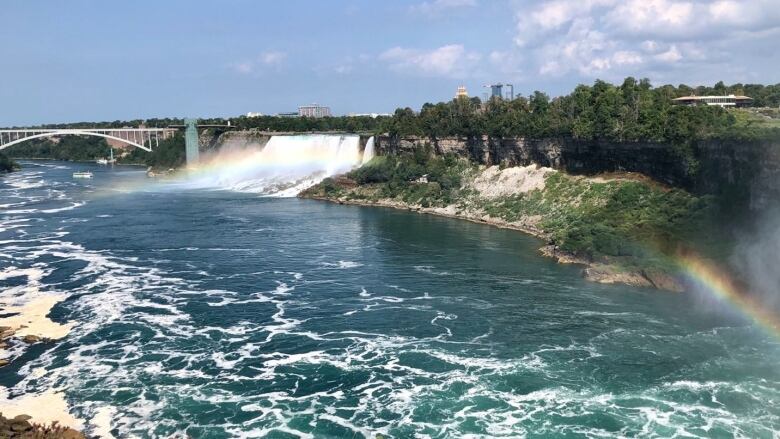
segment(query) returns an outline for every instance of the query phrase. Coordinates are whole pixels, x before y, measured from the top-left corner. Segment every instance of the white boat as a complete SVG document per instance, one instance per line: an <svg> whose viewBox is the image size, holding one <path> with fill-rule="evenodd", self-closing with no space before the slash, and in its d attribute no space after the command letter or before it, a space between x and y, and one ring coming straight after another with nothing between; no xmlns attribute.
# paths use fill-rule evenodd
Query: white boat
<svg viewBox="0 0 780 439"><path fill-rule="evenodd" d="M106 165L110 162L109 161L108 159L98 159L97 158L96 163L102 165Z"/></svg>
<svg viewBox="0 0 780 439"><path fill-rule="evenodd" d="M74 172L72 175L73 178L84 178L89 179L93 178L93 174L91 172L87 171L81 171L77 172Z"/></svg>

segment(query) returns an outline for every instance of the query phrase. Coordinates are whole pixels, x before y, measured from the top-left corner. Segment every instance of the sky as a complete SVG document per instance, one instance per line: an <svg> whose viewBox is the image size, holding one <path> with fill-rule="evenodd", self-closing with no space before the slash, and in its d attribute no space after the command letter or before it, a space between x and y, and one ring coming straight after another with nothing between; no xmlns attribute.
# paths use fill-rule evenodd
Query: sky
<svg viewBox="0 0 780 439"><path fill-rule="evenodd" d="M141 119L156 117L222 117L254 112L269 114L296 110L298 105L317 103L330 106L334 114L390 112L399 107L419 108L423 103L450 100L460 84L473 96L484 96L484 85L497 82L514 84L516 94L528 95L539 89L555 97L598 78L619 83L625 76L648 77L655 84L711 85L720 80L729 83L780 83L780 0L307 0L223 0L218 2L194 0L136 0L130 2L87 0L2 0L2 25L0 29L0 126L21 126L45 123Z"/></svg>

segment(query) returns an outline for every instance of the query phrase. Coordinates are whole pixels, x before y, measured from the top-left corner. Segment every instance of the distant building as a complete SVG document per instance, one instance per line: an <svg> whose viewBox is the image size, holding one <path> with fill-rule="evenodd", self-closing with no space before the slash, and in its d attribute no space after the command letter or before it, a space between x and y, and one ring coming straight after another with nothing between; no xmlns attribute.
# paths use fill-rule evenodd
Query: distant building
<svg viewBox="0 0 780 439"><path fill-rule="evenodd" d="M503 84L493 84L489 86L491 90L491 97L494 97L503 98Z"/></svg>
<svg viewBox="0 0 780 439"><path fill-rule="evenodd" d="M310 105L300 106L298 110L298 115L301 117L310 117L314 118L329 117L331 116L331 112L329 107L320 105L315 103Z"/></svg>
<svg viewBox="0 0 780 439"><path fill-rule="evenodd" d="M498 83L494 84L488 85L483 86L491 89L490 96L492 98L497 98L510 100L514 100L514 86L511 84L507 84ZM504 87L508 87L509 91L504 96Z"/></svg>
<svg viewBox="0 0 780 439"><path fill-rule="evenodd" d="M257 112L248 112L247 114L246 112L246 117L250 118L257 117L262 117L263 115L263 113Z"/></svg>
<svg viewBox="0 0 780 439"><path fill-rule="evenodd" d="M349 113L348 116L351 117L369 117L373 118L382 117L388 117L392 116L391 114L387 113Z"/></svg>
<svg viewBox="0 0 780 439"><path fill-rule="evenodd" d="M281 112L276 114L276 117L289 117L287 118L294 117L299 117L299 112Z"/></svg>
<svg viewBox="0 0 780 439"><path fill-rule="evenodd" d="M456 93L455 98L465 97L467 98L468 97L468 93L465 86L462 85L458 87Z"/></svg>
<svg viewBox="0 0 780 439"><path fill-rule="evenodd" d="M751 105L753 101L752 98L745 96L726 95L724 96L688 96L677 98L672 100L674 104L692 106L701 105L705 105L727 107L746 107Z"/></svg>

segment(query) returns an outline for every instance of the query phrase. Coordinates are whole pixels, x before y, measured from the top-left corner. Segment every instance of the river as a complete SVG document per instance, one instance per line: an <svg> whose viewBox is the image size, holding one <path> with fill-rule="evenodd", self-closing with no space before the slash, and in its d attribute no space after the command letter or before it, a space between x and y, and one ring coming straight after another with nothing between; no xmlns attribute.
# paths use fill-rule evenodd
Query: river
<svg viewBox="0 0 780 439"><path fill-rule="evenodd" d="M541 242L522 233L461 221L387 209L347 206L293 198L263 198L255 194L200 188L148 179L140 168L24 161L22 171L0 177L0 268L6 275L0 288L34 287L45 293L67 295L50 313L54 321L76 323L64 340L31 346L0 371L0 382L15 395L61 388L73 414L117 437L377 437L688 437L776 437L780 422L780 342L745 321L688 295L584 282L579 267L560 265L537 254ZM74 170L93 170L92 180L72 180Z"/></svg>

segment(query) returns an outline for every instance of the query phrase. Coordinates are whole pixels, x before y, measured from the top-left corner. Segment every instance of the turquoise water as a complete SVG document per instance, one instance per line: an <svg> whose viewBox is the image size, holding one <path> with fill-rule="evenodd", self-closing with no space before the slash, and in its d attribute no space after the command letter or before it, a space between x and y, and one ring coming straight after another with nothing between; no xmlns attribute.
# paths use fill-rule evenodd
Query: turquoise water
<svg viewBox="0 0 780 439"><path fill-rule="evenodd" d="M136 167L103 168L48 162L27 162L21 172L2 177L0 185L0 265L4 295L33 285L45 293L65 293L69 297L52 311L54 320L78 322L66 340L13 353L22 357L0 372L0 382L16 393L62 388L74 414L94 425L96 413L105 414L115 437L375 437L378 433L388 437L777 437L780 421L780 343L738 317L688 295L584 282L577 267L560 265L538 255L539 241L520 233L466 222L385 209L344 206L309 200L268 198L228 191L190 190L179 184L149 181ZM89 168L96 174L93 180L72 180L72 171Z"/></svg>

